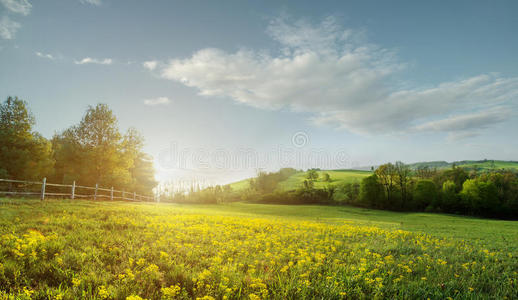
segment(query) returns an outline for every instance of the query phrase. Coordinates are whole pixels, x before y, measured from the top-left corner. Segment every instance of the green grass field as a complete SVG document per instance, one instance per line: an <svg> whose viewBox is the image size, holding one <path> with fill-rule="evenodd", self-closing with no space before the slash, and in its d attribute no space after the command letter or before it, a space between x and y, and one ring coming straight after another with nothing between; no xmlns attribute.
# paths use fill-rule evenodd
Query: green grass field
<svg viewBox="0 0 518 300"><path fill-rule="evenodd" d="M490 220L424 213L397 213L346 207L267 205L236 203L221 205L191 205L53 200L0 199L0 299L301 299L309 298L328 299L370 299L374 298L429 299L518 298L518 222Z"/></svg>
<svg viewBox="0 0 518 300"><path fill-rule="evenodd" d="M319 171L319 179L315 183L315 188L322 188L328 185L336 186L344 183L355 182L355 181L359 182L365 177L370 175L372 173L370 171L348 170L326 170L324 171ZM303 182L306 178L306 172L297 172L285 180L280 182L278 188L281 190L294 190L303 186ZM250 179L246 179L230 184L231 188L235 191L240 191L248 188ZM331 178L331 182L324 182L322 179L322 173L328 173Z"/></svg>

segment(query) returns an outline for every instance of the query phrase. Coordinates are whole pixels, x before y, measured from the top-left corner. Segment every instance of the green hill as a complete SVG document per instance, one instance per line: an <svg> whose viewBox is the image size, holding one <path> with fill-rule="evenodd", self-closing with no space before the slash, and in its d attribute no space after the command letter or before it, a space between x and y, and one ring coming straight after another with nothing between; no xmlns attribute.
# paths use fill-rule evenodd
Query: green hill
<svg viewBox="0 0 518 300"><path fill-rule="evenodd" d="M443 161L421 162L409 164L412 169L418 169L416 168L427 166L431 168L443 169L447 168L451 168L454 164L458 167L461 167L470 170L484 171L504 169L518 171L518 161L486 160L469 160L450 162Z"/></svg>
<svg viewBox="0 0 518 300"><path fill-rule="evenodd" d="M518 161L486 160L465 160L452 162L440 161L420 162L408 164L414 170L418 168L427 166L430 168L444 169L451 168L454 164L458 167L466 168L468 171L475 170L480 172L503 169L509 170L518 171ZM319 175L319 179L315 182L315 188L322 188L328 185L336 186L345 183L359 181L372 173L371 171L361 170L324 170L318 171ZM305 181L306 172L301 171L292 175L287 179L280 182L279 189L284 190L293 190L302 186L304 179ZM241 191L247 189L249 186L250 178L239 181L230 184L233 191ZM323 173L328 173L331 178L331 182L323 182Z"/></svg>
<svg viewBox="0 0 518 300"><path fill-rule="evenodd" d="M365 177L370 175L372 173L369 171L351 170L321 170L323 171L318 171L319 175L319 179L315 183L315 188L322 188L328 185L336 186L341 184L355 181L359 182ZM306 172L301 171L292 175L287 179L279 183L279 189L284 190L294 190L302 186L303 182L306 178ZM249 186L250 179L246 179L230 184L232 190L236 191L240 191L248 188ZM330 175L331 181L329 182L323 182L323 174L327 173Z"/></svg>

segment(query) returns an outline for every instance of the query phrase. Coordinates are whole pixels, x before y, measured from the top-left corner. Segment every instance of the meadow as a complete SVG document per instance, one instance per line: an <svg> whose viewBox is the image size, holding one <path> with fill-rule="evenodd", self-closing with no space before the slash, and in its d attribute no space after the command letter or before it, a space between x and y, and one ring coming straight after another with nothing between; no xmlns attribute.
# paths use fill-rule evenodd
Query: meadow
<svg viewBox="0 0 518 300"><path fill-rule="evenodd" d="M236 203L220 205L193 205L55 200L0 199L0 299L131 299L354 299L392 298L409 299L467 299L480 298L513 299L518 297L518 223L514 222L420 213L397 213L346 207L267 205Z"/></svg>

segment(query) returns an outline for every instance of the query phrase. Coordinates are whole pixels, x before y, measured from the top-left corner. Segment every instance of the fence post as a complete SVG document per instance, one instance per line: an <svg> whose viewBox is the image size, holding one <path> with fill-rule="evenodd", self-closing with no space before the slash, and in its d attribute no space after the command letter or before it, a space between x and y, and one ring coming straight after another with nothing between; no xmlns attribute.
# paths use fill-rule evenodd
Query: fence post
<svg viewBox="0 0 518 300"><path fill-rule="evenodd" d="M125 197L125 193L123 189L121 193L122 193L122 198L123 202L125 199L124 195Z"/></svg>
<svg viewBox="0 0 518 300"><path fill-rule="evenodd" d="M45 190L46 182L46 178L47 177L43 178L41 192L41 200L44 200L45 198Z"/></svg>
<svg viewBox="0 0 518 300"><path fill-rule="evenodd" d="M97 199L98 188L98 185L97 182L95 186L94 201Z"/></svg>
<svg viewBox="0 0 518 300"><path fill-rule="evenodd" d="M136 201L136 192L134 192L133 195L133 200Z"/></svg>
<svg viewBox="0 0 518 300"><path fill-rule="evenodd" d="M72 200L75 199L75 181L73 181L71 194L71 198Z"/></svg>
<svg viewBox="0 0 518 300"><path fill-rule="evenodd" d="M113 201L114 188L112 187L111 186L110 200Z"/></svg>

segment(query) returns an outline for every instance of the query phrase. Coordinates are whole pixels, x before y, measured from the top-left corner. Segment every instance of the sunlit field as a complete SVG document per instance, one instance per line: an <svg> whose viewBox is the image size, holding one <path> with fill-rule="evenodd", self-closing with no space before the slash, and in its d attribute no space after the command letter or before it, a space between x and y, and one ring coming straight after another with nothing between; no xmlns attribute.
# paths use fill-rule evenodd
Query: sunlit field
<svg viewBox="0 0 518 300"><path fill-rule="evenodd" d="M518 223L494 221L441 215L392 213L353 208L240 204L210 206L128 203L108 203L87 201L2 199L0 203L0 298L27 299L292 299L316 298L321 299L392 298L433 299L518 298Z"/></svg>

